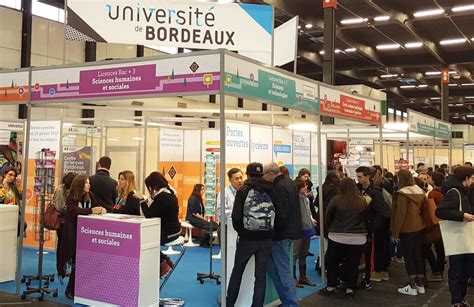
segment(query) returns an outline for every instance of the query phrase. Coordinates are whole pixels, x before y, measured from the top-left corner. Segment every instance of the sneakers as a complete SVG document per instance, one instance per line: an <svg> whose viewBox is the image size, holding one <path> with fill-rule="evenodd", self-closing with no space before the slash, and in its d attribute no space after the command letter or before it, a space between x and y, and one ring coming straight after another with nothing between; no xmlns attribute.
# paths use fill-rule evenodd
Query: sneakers
<svg viewBox="0 0 474 307"><path fill-rule="evenodd" d="M426 293L425 288L424 286L420 286L416 285L416 291L420 294L424 294Z"/></svg>
<svg viewBox="0 0 474 307"><path fill-rule="evenodd" d="M400 258L396 257L395 260L396 263L400 264L404 264L405 262L403 257Z"/></svg>
<svg viewBox="0 0 474 307"><path fill-rule="evenodd" d="M379 273L381 274L381 279L384 281L388 281L389 279L389 273L387 272L383 272Z"/></svg>
<svg viewBox="0 0 474 307"><path fill-rule="evenodd" d="M370 278L370 281L379 282L383 281L382 280L383 275L382 272L373 272Z"/></svg>
<svg viewBox="0 0 474 307"><path fill-rule="evenodd" d="M410 285L405 285L407 286L398 289L398 293L406 295L415 296L419 293L418 292L417 289L412 288Z"/></svg>
<svg viewBox="0 0 474 307"><path fill-rule="evenodd" d="M471 307L471 305L467 300L463 300L462 303L463 305L464 303L464 307Z"/></svg>
<svg viewBox="0 0 474 307"><path fill-rule="evenodd" d="M439 282L443 281L443 276L439 273L433 273L428 279L427 277L427 281L432 282Z"/></svg>
<svg viewBox="0 0 474 307"><path fill-rule="evenodd" d="M163 260L160 265L160 278L164 278L166 276L171 272L172 268L168 263L166 260Z"/></svg>
<svg viewBox="0 0 474 307"><path fill-rule="evenodd" d="M363 290L368 290L372 288L371 282L369 281L363 280L360 285L360 289Z"/></svg>
<svg viewBox="0 0 474 307"><path fill-rule="evenodd" d="M471 307L470 303L466 302L468 301L463 300L463 302L450 305L453 307Z"/></svg>

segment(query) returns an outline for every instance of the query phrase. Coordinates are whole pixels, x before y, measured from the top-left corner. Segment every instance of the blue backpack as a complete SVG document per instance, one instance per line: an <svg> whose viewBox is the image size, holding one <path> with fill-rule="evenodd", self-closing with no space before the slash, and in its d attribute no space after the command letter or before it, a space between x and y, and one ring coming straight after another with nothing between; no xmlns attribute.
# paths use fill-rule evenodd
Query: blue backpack
<svg viewBox="0 0 474 307"><path fill-rule="evenodd" d="M273 230L274 226L275 214L275 208L273 203L269 195L264 191L257 189L251 188L248 193L244 203L243 212L243 217L244 229L251 231L268 231Z"/></svg>

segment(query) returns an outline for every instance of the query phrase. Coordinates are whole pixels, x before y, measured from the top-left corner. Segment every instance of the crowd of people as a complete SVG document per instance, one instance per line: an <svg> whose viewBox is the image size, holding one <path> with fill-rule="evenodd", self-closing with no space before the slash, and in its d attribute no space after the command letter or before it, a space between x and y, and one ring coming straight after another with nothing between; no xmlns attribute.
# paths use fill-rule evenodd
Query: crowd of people
<svg viewBox="0 0 474 307"><path fill-rule="evenodd" d="M196 184L188 200L186 219L192 226L204 230L200 245L209 244L209 234L221 227L233 227L238 234L237 249L227 291L226 304L233 307L237 301L244 271L251 257L255 258L255 278L252 306L264 306L266 275L271 277L283 306L297 306L296 287L317 286L307 275L307 258L310 253L311 238L322 234L328 248L322 254L327 264L327 286L318 292L323 295L332 295L341 288L349 298L359 289L370 290L373 282L382 282L390 279L390 268L393 261L405 264L408 282L397 290L401 294L414 296L425 293L428 282L439 282L445 279L446 260L443 239L439 223L427 217L426 211L432 203L437 218L450 221L474 222L474 170L470 163L450 169L446 164L427 169L423 163L418 164L416 170L399 170L395 175L378 166L357 168L355 178L349 178L340 171L330 170L321 186L313 189L310 170L302 168L295 179L291 179L287 168L271 162L264 165L255 162L247 165L245 172L237 168L231 168L227 173L229 184L223 191L225 200L223 217L219 195L216 210L220 224L205 216L204 185ZM160 172L152 172L144 181L149 197L138 191L133 172L126 170L119 173L117 181L110 177L111 159L103 156L98 162L97 173L90 177L71 173L65 174L53 197L54 208L61 214L61 224L57 232L57 270L60 277L70 276L66 291L67 298L74 298L76 235L78 215L117 213L161 218L161 245L177 239L182 231L179 219L179 207L176 192ZM448 281L454 307L471 306L465 300L468 279L474 276L474 254L449 255ZM0 188L0 203L17 204L21 198L22 187L16 168L10 167L3 172ZM160 275L167 275L174 265L170 258L160 253ZM365 266L360 283L358 275L362 258ZM319 209L324 211L324 224L320 219ZM426 272L426 262L431 269L431 275ZM321 196L323 208L318 208Z"/></svg>

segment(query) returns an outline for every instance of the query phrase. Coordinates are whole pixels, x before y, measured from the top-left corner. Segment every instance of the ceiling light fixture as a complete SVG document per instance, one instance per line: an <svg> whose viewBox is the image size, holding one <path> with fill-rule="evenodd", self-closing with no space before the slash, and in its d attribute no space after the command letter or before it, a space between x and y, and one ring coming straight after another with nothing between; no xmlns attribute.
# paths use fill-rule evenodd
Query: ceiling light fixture
<svg viewBox="0 0 474 307"><path fill-rule="evenodd" d="M380 44L382 45L378 45L377 44L376 49L381 50L397 49L401 47L399 44Z"/></svg>
<svg viewBox="0 0 474 307"><path fill-rule="evenodd" d="M456 87L459 85L457 84L448 84L449 87Z"/></svg>
<svg viewBox="0 0 474 307"><path fill-rule="evenodd" d="M441 75L441 72L437 71L427 71L429 72L425 72L426 77L427 76L430 76Z"/></svg>
<svg viewBox="0 0 474 307"><path fill-rule="evenodd" d="M430 100L441 100L441 98L439 97L431 97Z"/></svg>
<svg viewBox="0 0 474 307"><path fill-rule="evenodd" d="M305 25L306 30L307 29L311 29L313 26L313 25L309 23Z"/></svg>
<svg viewBox="0 0 474 307"><path fill-rule="evenodd" d="M359 24L367 21L369 19L363 18L355 18L351 19L344 19L339 22L344 25Z"/></svg>
<svg viewBox="0 0 474 307"><path fill-rule="evenodd" d="M354 52L358 49L354 48L348 48L343 51L347 52Z"/></svg>
<svg viewBox="0 0 474 307"><path fill-rule="evenodd" d="M386 21L390 20L390 16L376 16L375 18L374 16L374 21Z"/></svg>
<svg viewBox="0 0 474 307"><path fill-rule="evenodd" d="M458 73L455 71L449 71L449 75L456 74Z"/></svg>
<svg viewBox="0 0 474 307"><path fill-rule="evenodd" d="M463 106L463 104L455 104L455 106Z"/></svg>
<svg viewBox="0 0 474 307"><path fill-rule="evenodd" d="M402 89L411 89L417 87L414 85L403 85L399 87Z"/></svg>
<svg viewBox="0 0 474 307"><path fill-rule="evenodd" d="M466 96L465 99L474 99L474 96Z"/></svg>
<svg viewBox="0 0 474 307"><path fill-rule="evenodd" d="M460 6L454 7L450 10L453 12L462 12L467 11L474 10L474 5L463 5L465 6Z"/></svg>
<svg viewBox="0 0 474 307"><path fill-rule="evenodd" d="M322 50L319 52L320 55L324 55L325 54L324 50Z"/></svg>
<svg viewBox="0 0 474 307"><path fill-rule="evenodd" d="M462 83L461 86L474 86L474 83Z"/></svg>
<svg viewBox="0 0 474 307"><path fill-rule="evenodd" d="M380 76L382 78L393 78L398 77L398 74L385 74Z"/></svg>
<svg viewBox="0 0 474 307"><path fill-rule="evenodd" d="M423 46L423 43L421 42L409 42L411 43L406 43L404 46L407 48L419 48Z"/></svg>
<svg viewBox="0 0 474 307"><path fill-rule="evenodd" d="M441 46L442 45L448 45L461 44L466 42L468 40L464 38L459 38L457 39L452 39L442 40L439 42Z"/></svg>
<svg viewBox="0 0 474 307"><path fill-rule="evenodd" d="M419 11L414 13L413 16L418 18L423 17L433 16L442 14L446 11L443 9L431 9L433 10L429 10Z"/></svg>
<svg viewBox="0 0 474 307"><path fill-rule="evenodd" d="M335 49L335 54L338 54L342 51L340 49Z"/></svg>
<svg viewBox="0 0 474 307"><path fill-rule="evenodd" d="M426 88L429 86L426 84L422 84L417 86L419 87L417 88Z"/></svg>
<svg viewBox="0 0 474 307"><path fill-rule="evenodd" d="M301 29L301 27L302 26L298 25L298 29Z"/></svg>

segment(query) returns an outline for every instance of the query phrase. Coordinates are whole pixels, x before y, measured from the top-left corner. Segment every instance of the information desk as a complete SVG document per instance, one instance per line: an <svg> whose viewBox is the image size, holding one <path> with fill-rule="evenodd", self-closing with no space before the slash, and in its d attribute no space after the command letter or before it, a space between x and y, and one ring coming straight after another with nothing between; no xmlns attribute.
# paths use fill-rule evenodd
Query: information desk
<svg viewBox="0 0 474 307"><path fill-rule="evenodd" d="M77 229L75 303L97 306L159 306L159 287L160 231L160 219L148 219L141 217L116 214L97 215L79 216Z"/></svg>
<svg viewBox="0 0 474 307"><path fill-rule="evenodd" d="M18 212L18 206L14 205L4 205L0 204L0 241L2 246L2 250L0 260L0 282L10 281L15 279L17 246Z"/></svg>

